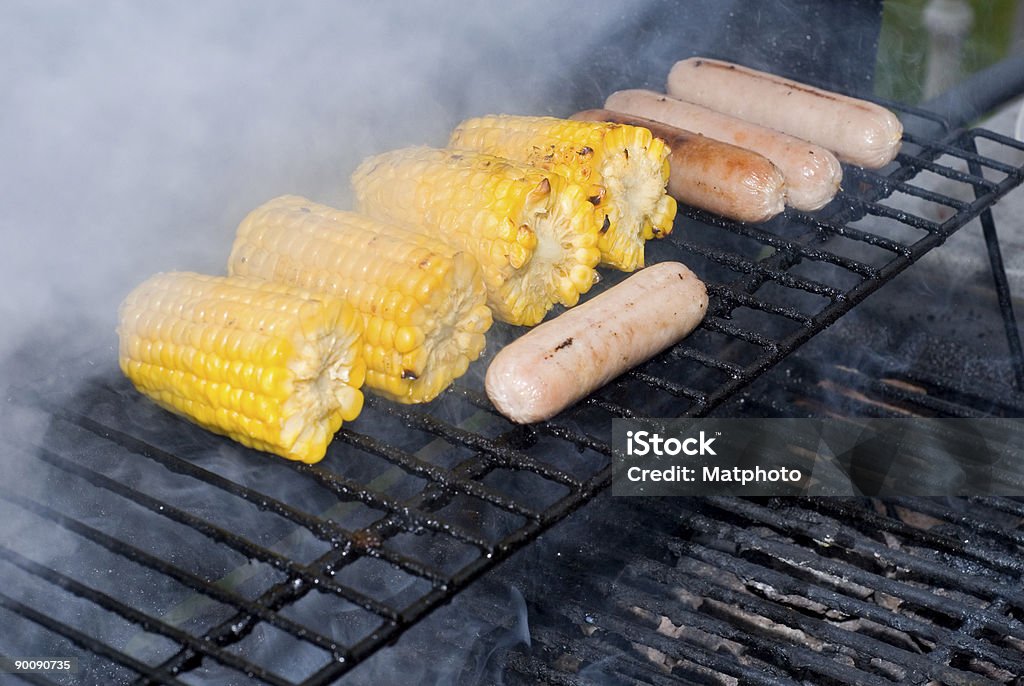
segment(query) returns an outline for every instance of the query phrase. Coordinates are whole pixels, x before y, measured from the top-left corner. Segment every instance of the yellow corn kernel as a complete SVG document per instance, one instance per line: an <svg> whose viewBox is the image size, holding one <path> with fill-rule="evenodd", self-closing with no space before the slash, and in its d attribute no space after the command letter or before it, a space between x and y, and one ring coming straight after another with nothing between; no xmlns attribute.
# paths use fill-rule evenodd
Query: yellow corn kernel
<svg viewBox="0 0 1024 686"><path fill-rule="evenodd" d="M392 400L408 403L431 401L466 370L455 363L462 357L475 361L483 349L482 336L469 347L461 344L458 332L485 333L492 323L482 275L475 259L463 252L456 253L444 244L411 230L319 204L298 196L281 196L252 211L240 225L228 264L229 273L280 281L341 296L364 317L364 357L368 367L366 387Z"/></svg>
<svg viewBox="0 0 1024 686"><path fill-rule="evenodd" d="M676 212L676 201L665 192L669 174L669 150L661 139L656 138L645 128L605 122L576 121L551 117L493 115L466 120L454 130L449 142L451 148L473 150L516 160L558 173L583 187L599 215L599 223L607 225L599 241L602 263L626 271L632 271L644 266L644 241L671 233Z"/></svg>
<svg viewBox="0 0 1024 686"><path fill-rule="evenodd" d="M298 288L241 277L213 277L183 271L155 275L133 290L119 307L119 365L138 390L167 409L252 448L309 463L320 461L342 422L356 419L364 401L360 390L366 372L361 350L362 319L342 298L317 296Z"/></svg>
<svg viewBox="0 0 1024 686"><path fill-rule="evenodd" d="M597 245L601 226L582 188L557 174L514 161L470 151L455 151L418 147L390 152L365 160L351 178L361 211L376 217L416 227L427 236L474 255L483 270L489 304L499 320L522 325L535 325L555 303L571 304L592 285L600 255ZM577 267L589 271L591 277L582 286L569 276Z"/></svg>

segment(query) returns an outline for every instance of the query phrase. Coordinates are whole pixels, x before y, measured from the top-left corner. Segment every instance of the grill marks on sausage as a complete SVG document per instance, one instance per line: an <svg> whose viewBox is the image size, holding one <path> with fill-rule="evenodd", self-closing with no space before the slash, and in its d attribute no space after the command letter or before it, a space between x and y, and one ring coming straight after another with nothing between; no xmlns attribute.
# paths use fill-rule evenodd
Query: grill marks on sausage
<svg viewBox="0 0 1024 686"><path fill-rule="evenodd" d="M846 106L850 106L863 111L873 112L872 108L861 103L855 99L846 97L801 84L769 74L761 74L760 76L779 86L814 96L821 99L836 102L841 102ZM736 65L728 65L698 60L693 63L695 68L713 68L725 71L737 71Z"/></svg>
<svg viewBox="0 0 1024 686"><path fill-rule="evenodd" d="M544 360L548 360L552 359L557 352L567 348L573 345L574 339L573 337L567 337L550 352L546 353L543 357Z"/></svg>

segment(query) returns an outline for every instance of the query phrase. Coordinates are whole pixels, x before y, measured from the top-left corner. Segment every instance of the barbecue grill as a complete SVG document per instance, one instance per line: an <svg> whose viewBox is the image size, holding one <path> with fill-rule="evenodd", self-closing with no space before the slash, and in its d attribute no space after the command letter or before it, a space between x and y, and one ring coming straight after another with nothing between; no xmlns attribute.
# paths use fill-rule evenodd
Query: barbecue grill
<svg viewBox="0 0 1024 686"><path fill-rule="evenodd" d="M921 108L883 100L906 124L905 146L894 163L878 172L846 167L843 190L825 210L809 214L791 211L763 225L742 225L686 207L672 236L648 245L652 261L680 259L706 280L711 298L708 317L691 337L547 423L517 427L496 414L482 391L482 373L500 342L456 386L426 406L401 406L369 397L364 414L340 431L323 463L306 465L268 458L200 430L142 400L111 364L95 367L97 336L77 331L81 345L57 361L31 346L16 353L20 382L9 391L7 422L40 425L37 437L7 442L11 479L0 485L0 519L19 525L1 537L0 658L71 656L78 673L42 672L16 675L28 683L479 683L1007 684L1024 674L1022 505L1015 499L612 499L605 490L611 479L611 419L624 417L731 416L1022 416L1024 362L991 207L1024 182L1024 142L980 128L967 128L955 94ZM812 339L974 220L980 223L994 279L992 301L1005 341L1004 386L969 389L953 378L897 378L815 348ZM997 67L1020 81L1024 71L1018 58ZM490 340L507 340L521 332L497 325ZM996 105L1010 78L985 93ZM606 273L598 291L622 278Z"/></svg>

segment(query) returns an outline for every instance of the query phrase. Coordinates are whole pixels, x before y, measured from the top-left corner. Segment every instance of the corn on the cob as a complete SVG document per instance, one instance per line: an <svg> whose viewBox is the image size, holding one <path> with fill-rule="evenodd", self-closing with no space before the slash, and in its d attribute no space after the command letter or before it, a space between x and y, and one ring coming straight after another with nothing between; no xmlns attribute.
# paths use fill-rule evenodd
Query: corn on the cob
<svg viewBox="0 0 1024 686"><path fill-rule="evenodd" d="M365 160L351 178L361 209L369 215L414 226L454 248L471 253L482 266L489 303L497 318L514 324L531 325L538 323L556 302L570 307L594 284L600 254L597 248L600 226L582 188L551 172L486 154L417 147L394 151Z"/></svg>
<svg viewBox="0 0 1024 686"><path fill-rule="evenodd" d="M355 419L364 404L360 387L366 371L359 344L362 324L358 313L340 298L314 296L300 289L253 279L208 276L186 272L160 273L141 284L125 298L119 310L119 361L124 373L140 391L165 408L250 447L308 463L319 461L342 422Z"/></svg>
<svg viewBox="0 0 1024 686"><path fill-rule="evenodd" d="M671 233L676 212L676 201L665 192L669 174L669 150L662 139L654 138L646 128L605 122L586 122L550 117L493 115L466 120L454 130L449 143L451 148L469 149L513 159L556 172L582 186L599 213L599 222L608 224L599 241L603 264L627 271L634 271L644 265L644 241Z"/></svg>
<svg viewBox="0 0 1024 686"><path fill-rule="evenodd" d="M474 258L464 252L454 253L447 246L416 232L360 215L331 208L297 196L282 196L254 210L240 225L229 261L229 273L275 280L344 297L364 318L363 356L367 364L366 386L392 400L409 403L430 401L463 374L484 349L485 333L492 323L482 276Z"/></svg>

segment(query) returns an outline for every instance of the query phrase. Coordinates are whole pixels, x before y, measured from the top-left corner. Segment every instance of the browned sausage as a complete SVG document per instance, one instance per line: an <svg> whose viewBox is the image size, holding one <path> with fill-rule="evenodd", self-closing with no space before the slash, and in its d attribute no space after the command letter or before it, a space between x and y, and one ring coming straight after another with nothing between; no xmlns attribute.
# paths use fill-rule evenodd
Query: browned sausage
<svg viewBox="0 0 1024 686"><path fill-rule="evenodd" d="M784 174L787 192L787 204L797 209L809 211L820 209L836 195L842 176L842 169L836 157L821 146L687 102L662 94L646 90L627 90L614 93L606 100L605 108L651 119L758 152L773 162Z"/></svg>
<svg viewBox="0 0 1024 686"><path fill-rule="evenodd" d="M783 174L773 163L758 153L649 119L602 109L594 109L577 113L571 118L592 121L607 121L647 128L656 137L665 141L671 151L669 159L670 165L669 193L681 202L713 212L728 218L746 222L763 222L782 212L785 204L785 182Z"/></svg>
<svg viewBox="0 0 1024 686"><path fill-rule="evenodd" d="M824 90L774 75L727 62L702 58L690 58L676 63L669 74L667 89L669 94L693 103L814 142L834 152L839 159L868 168L881 167L893 160L900 147L903 126L894 113L874 103Z"/></svg>
<svg viewBox="0 0 1024 686"><path fill-rule="evenodd" d="M675 262L663 262L643 269L597 296L538 326L500 351L489 366L485 380L487 394L499 412L516 423L532 423L550 418L630 368L648 359L688 335L702 320L707 310L708 300L705 286L686 266Z"/></svg>

